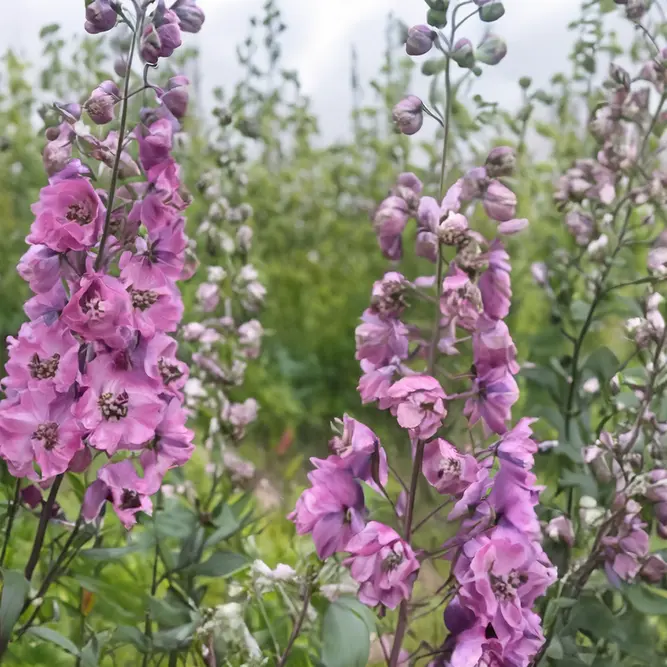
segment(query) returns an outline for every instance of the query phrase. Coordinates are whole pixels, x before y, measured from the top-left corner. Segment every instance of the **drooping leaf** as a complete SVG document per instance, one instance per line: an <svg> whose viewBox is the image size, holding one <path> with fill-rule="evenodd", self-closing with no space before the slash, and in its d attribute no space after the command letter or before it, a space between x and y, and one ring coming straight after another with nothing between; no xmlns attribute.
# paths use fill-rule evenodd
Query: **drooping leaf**
<svg viewBox="0 0 667 667"><path fill-rule="evenodd" d="M72 641L55 630L45 626L33 626L27 630L27 633L56 645L72 655L78 657L80 654L80 650Z"/></svg>
<svg viewBox="0 0 667 667"><path fill-rule="evenodd" d="M0 644L9 640L13 628L19 617L29 591L30 586L22 572L6 569L2 571L3 579L2 595L0 599Z"/></svg>

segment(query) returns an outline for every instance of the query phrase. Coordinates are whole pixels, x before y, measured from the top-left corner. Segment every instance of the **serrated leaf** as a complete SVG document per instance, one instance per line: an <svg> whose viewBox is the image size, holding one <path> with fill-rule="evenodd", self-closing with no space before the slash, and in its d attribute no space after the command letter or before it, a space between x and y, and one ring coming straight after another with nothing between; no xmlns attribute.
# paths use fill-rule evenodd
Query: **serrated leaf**
<svg viewBox="0 0 667 667"><path fill-rule="evenodd" d="M65 637L58 632L46 626L33 626L27 630L27 633L56 645L72 655L78 657L80 654L80 650L71 640Z"/></svg>

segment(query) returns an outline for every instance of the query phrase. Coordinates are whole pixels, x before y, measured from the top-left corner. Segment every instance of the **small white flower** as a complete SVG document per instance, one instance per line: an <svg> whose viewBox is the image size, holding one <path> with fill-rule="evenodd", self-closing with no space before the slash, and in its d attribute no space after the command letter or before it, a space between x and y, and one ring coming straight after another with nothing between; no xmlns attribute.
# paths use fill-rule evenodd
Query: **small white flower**
<svg viewBox="0 0 667 667"><path fill-rule="evenodd" d="M600 389L600 385L599 381L597 377L591 377L583 383L582 388L586 393L593 394L597 393Z"/></svg>

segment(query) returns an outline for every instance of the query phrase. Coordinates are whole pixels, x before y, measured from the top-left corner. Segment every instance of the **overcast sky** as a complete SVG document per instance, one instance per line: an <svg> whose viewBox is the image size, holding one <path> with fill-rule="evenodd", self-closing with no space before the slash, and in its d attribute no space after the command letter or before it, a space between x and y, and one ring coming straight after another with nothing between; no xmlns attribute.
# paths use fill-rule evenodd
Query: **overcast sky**
<svg viewBox="0 0 667 667"><path fill-rule="evenodd" d="M426 4L420 0L278 0L288 29L284 41L284 66L299 70L305 93L312 98L325 138L341 137L348 125L347 117L351 104L349 88L350 47L353 43L358 49L362 81L366 81L376 74L381 63L386 15L391 12L408 24L424 23ZM531 76L537 84L546 83L552 74L566 67L566 58L572 39L565 26L577 15L580 0L505 0L506 16L493 26L495 31L506 39L509 49L507 57L498 67L486 70L477 90L487 99L510 105L518 101L517 79L524 75ZM239 71L235 58L235 44L246 35L248 17L260 11L264 0L199 0L207 15L207 20L199 36L188 36L189 43L197 43L201 50L203 83L206 90L218 85L230 86L238 79ZM38 28L43 24L60 22L67 36L83 30L83 0L23 0L12 4L12 11L5 12L0 27L0 45L13 48L33 61L39 56ZM481 31L479 21L470 21L460 35L478 38Z"/></svg>

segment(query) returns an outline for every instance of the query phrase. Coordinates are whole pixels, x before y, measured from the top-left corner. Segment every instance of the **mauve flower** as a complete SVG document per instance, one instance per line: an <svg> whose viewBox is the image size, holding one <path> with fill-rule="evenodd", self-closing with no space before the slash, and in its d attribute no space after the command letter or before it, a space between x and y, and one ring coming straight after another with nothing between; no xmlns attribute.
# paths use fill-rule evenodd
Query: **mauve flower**
<svg viewBox="0 0 667 667"><path fill-rule="evenodd" d="M422 470L424 475L430 484L441 494L456 496L460 495L473 483L477 480L479 465L474 456L462 454L446 440L439 438L427 443L424 449L424 456Z"/></svg>
<svg viewBox="0 0 667 667"><path fill-rule="evenodd" d="M79 345L68 328L59 320L50 325L40 321L23 324L16 339L8 337L8 353L9 359L6 365L7 376L2 383L9 390L52 386L59 392L66 393L75 381L78 373L78 357Z"/></svg>
<svg viewBox="0 0 667 667"><path fill-rule="evenodd" d="M88 341L101 340L113 347L124 347L131 332L132 323L132 303L124 286L117 278L101 273L89 273L82 277L79 287L63 310L61 319L68 327Z"/></svg>
<svg viewBox="0 0 667 667"><path fill-rule="evenodd" d="M356 328L355 333L357 351L355 356L359 360L367 360L375 366L380 367L385 365L396 356L404 360L408 355L408 329L401 321L393 319L383 319L374 314L370 310L366 310L361 317L363 323Z"/></svg>
<svg viewBox="0 0 667 667"><path fill-rule="evenodd" d="M161 385L162 391L182 399L182 391L188 379L188 365L177 359L178 342L166 334L158 331L151 339L142 339L137 351L138 361L148 377L155 381L157 385Z"/></svg>
<svg viewBox="0 0 667 667"><path fill-rule="evenodd" d="M558 189L554 196L555 200L560 203L564 203L568 201L580 202L586 199L598 199L602 204L609 205L615 198L615 177L611 171L594 160L590 159L580 159L575 162L575 166L568 170L559 182Z"/></svg>
<svg viewBox="0 0 667 667"><path fill-rule="evenodd" d="M196 292L196 296L199 308L206 313L214 311L219 303L220 295L220 287L218 284L205 282L200 284Z"/></svg>
<svg viewBox="0 0 667 667"><path fill-rule="evenodd" d="M506 146L499 146L493 148L489 153L485 162L485 170L490 178L497 178L503 176L510 176L513 172L516 165L516 154L513 148Z"/></svg>
<svg viewBox="0 0 667 667"><path fill-rule="evenodd" d="M401 367L400 358L395 357L385 366L378 367L366 360L362 360L361 365L364 373L360 379L358 388L363 404L379 400L379 409L386 409L390 406L391 401L388 397L387 391L392 384L394 376L399 372Z"/></svg>
<svg viewBox="0 0 667 667"><path fill-rule="evenodd" d="M393 120L398 130L402 133L408 135L412 135L419 131L423 124L423 119L422 102L420 98L414 95L410 95L394 106L392 113Z"/></svg>
<svg viewBox="0 0 667 667"><path fill-rule="evenodd" d="M139 157L141 165L146 172L159 165L169 162L173 139L173 129L171 123L166 119L161 119L152 123L150 127L140 126L135 130L135 134L139 147Z"/></svg>
<svg viewBox="0 0 667 667"><path fill-rule="evenodd" d="M559 516L550 520L545 529L545 534L552 540L556 542L564 542L570 547L574 546L575 537L572 523L566 516Z"/></svg>
<svg viewBox="0 0 667 667"><path fill-rule="evenodd" d="M24 303L24 311L31 320L35 320L40 319L47 324L54 323L67 303L67 294L61 281L58 281L49 291L37 294Z"/></svg>
<svg viewBox="0 0 667 667"><path fill-rule="evenodd" d="M247 358L256 359L260 353L260 346L262 338L264 334L264 330L260 322L256 319L252 319L240 325L237 330L239 343L245 348L244 353Z"/></svg>
<svg viewBox="0 0 667 667"><path fill-rule="evenodd" d="M114 118L114 111L116 103L119 102L121 95L118 87L112 80L107 80L98 85L93 91L89 99L85 102L84 107L92 121L96 124L105 124L111 122Z"/></svg>
<svg viewBox="0 0 667 667"><path fill-rule="evenodd" d="M160 57L169 57L182 43L179 17L173 10L167 9L164 0L159 0L151 22L145 27L141 37L139 50L142 58L145 62L155 65Z"/></svg>
<svg viewBox="0 0 667 667"><path fill-rule="evenodd" d="M409 430L411 437L425 440L433 436L440 427L447 413L444 403L446 396L440 384L435 378L425 375L415 375L402 378L388 389L387 394L391 402L391 412L396 417L400 426Z"/></svg>
<svg viewBox="0 0 667 667"><path fill-rule="evenodd" d="M364 424L344 414L343 419L343 435L333 437L329 443L330 448L341 460L344 465L351 471L353 475L377 489L375 481L373 467L376 466L375 473L380 483L385 486L388 480L388 468L386 452L382 447L378 438L374 432Z"/></svg>
<svg viewBox="0 0 667 667"><path fill-rule="evenodd" d="M196 0L176 0L170 9L176 14L179 20L181 30L185 32L194 33L199 32L204 22L205 16L203 10L196 5Z"/></svg>
<svg viewBox="0 0 667 667"><path fill-rule="evenodd" d="M482 308L482 300L480 291L469 278L468 274L460 269L456 264L451 263L449 274L443 281L443 288L440 300L440 310L444 317L442 325L446 327L451 323L468 331L474 331Z"/></svg>
<svg viewBox="0 0 667 667"><path fill-rule="evenodd" d="M667 564L663 558L658 554L650 554L643 564L639 574L642 579L650 583L659 584L662 582L663 578L667 572Z"/></svg>
<svg viewBox="0 0 667 667"><path fill-rule="evenodd" d="M308 478L312 486L303 492L297 502L295 510L287 517L296 524L297 533L301 535L311 533L319 557L324 560L334 553L345 550L351 538L364 528L365 512L363 490L350 471L343 468L326 467L309 472Z"/></svg>
<svg viewBox="0 0 667 667"><path fill-rule="evenodd" d="M159 97L171 114L178 119L182 118L186 116L189 96L187 88L189 84L189 79L185 76L179 75L169 79L166 90L160 93Z"/></svg>
<svg viewBox="0 0 667 667"><path fill-rule="evenodd" d="M381 280L375 282L372 290L370 310L381 317L386 318L398 318L402 314L406 307L405 294L410 285L403 275L397 272L387 272Z"/></svg>
<svg viewBox="0 0 667 667"><path fill-rule="evenodd" d="M58 128L49 128L46 133L47 142L42 153L43 163L46 171L49 176L53 175L64 169L71 158L72 154L72 146L75 136L73 129L69 123L63 121Z"/></svg>
<svg viewBox="0 0 667 667"><path fill-rule="evenodd" d="M96 34L110 30L115 26L117 18L117 13L112 5L110 0L95 0L86 6L86 19L84 27L89 34Z"/></svg>
<svg viewBox="0 0 667 667"><path fill-rule="evenodd" d="M104 140L100 141L90 135L86 136L85 140L92 145L90 152L91 157L103 163L112 170L115 164L118 145L118 133L115 131L110 131ZM129 178L137 176L141 173L139 167L127 150L122 149L118 169L118 174L120 178Z"/></svg>
<svg viewBox="0 0 667 667"><path fill-rule="evenodd" d="M430 26L424 25L417 25L409 28L406 44L406 52L408 55L415 56L423 55L430 51L438 34Z"/></svg>
<svg viewBox="0 0 667 667"><path fill-rule="evenodd" d="M176 286L172 283L161 280L156 276L151 276L148 280L134 282L126 286L131 301L133 325L144 337L150 338L158 331L170 332L175 331L182 317L184 308L180 293Z"/></svg>
<svg viewBox="0 0 667 667"><path fill-rule="evenodd" d="M392 238L400 235L403 231L408 221L410 212L406 201L402 198L395 195L391 195L381 202L374 216L373 220L376 233L381 238L387 237Z"/></svg>
<svg viewBox="0 0 667 667"><path fill-rule="evenodd" d="M390 527L377 522L369 522L363 530L350 539L345 550L352 555L344 561L353 578L360 583L359 600L370 607L381 604L390 609L395 609L402 601L410 598L419 568L419 563L410 545L402 540L398 534Z"/></svg>
<svg viewBox="0 0 667 667"><path fill-rule="evenodd" d="M172 398L164 410L161 421L157 425L154 438L149 444L150 449L142 454L142 463L147 463L151 460L148 456L153 456L156 467L164 473L168 469L184 465L191 457L194 450L194 432L186 427L188 416L179 399Z"/></svg>
<svg viewBox="0 0 667 667"><path fill-rule="evenodd" d="M22 279L29 283L30 289L37 294L47 292L53 288L55 284L59 282L61 278L60 267L60 255L56 252L44 245L31 245L28 250L21 258L17 266L17 272Z"/></svg>
<svg viewBox="0 0 667 667"><path fill-rule="evenodd" d="M532 438L532 431L531 426L537 419L524 417L520 419L514 427L503 435L497 446L498 457L525 469L529 469L533 467L534 463L533 455L538 451L538 445Z"/></svg>
<svg viewBox="0 0 667 667"><path fill-rule="evenodd" d="M101 355L87 365L86 372L82 377L81 384L85 391L73 408L73 413L83 429L89 431L88 442L94 447L113 455L120 447L137 448L153 440L157 426L163 418L164 403L158 397L155 383L139 369L130 371L117 368L111 355Z"/></svg>
<svg viewBox="0 0 667 667"><path fill-rule="evenodd" d="M649 536L644 529L645 525L638 516L627 516L616 535L604 537L601 541L604 551L606 560L605 565L605 571L611 583L619 588L621 581L633 581L641 571L642 563L649 555Z"/></svg>
<svg viewBox="0 0 667 667"><path fill-rule="evenodd" d="M463 490L463 495L458 499L447 517L449 521L455 521L475 510L487 493L491 486L491 482L487 468L483 467L478 467L475 479Z"/></svg>
<svg viewBox="0 0 667 667"><path fill-rule="evenodd" d="M481 418L485 426L485 430L501 434L507 430L505 423L510 419L512 405L518 400L519 390L515 380L509 371L504 367L490 369L484 376L479 376L475 379L473 388L474 396L468 399L464 408L464 414L468 417L471 427Z"/></svg>
<svg viewBox="0 0 667 667"><path fill-rule="evenodd" d="M0 430L5 441L0 448L3 456L15 462L36 463L39 467L42 479L49 479L66 471L73 456L83 447L81 430L71 415L72 398L68 396L57 394L51 385L42 387L34 387L21 393L18 404L0 411Z"/></svg>
<svg viewBox="0 0 667 667"><path fill-rule="evenodd" d="M512 294L510 276L511 266L509 262L509 256L500 240L495 239L492 243L487 254L489 264L488 268L481 276L478 283L482 298L485 313L490 317L496 319L504 319L509 312Z"/></svg>
<svg viewBox="0 0 667 667"><path fill-rule="evenodd" d="M520 367L516 360L516 349L507 326L502 320L493 319L482 313L476 323L476 328L473 334L473 357L476 370L479 375L483 375L493 368L504 367L512 374L518 374Z"/></svg>
<svg viewBox="0 0 667 667"><path fill-rule="evenodd" d="M41 189L39 202L32 205L32 210L36 217L26 241L31 244L42 244L57 252L66 252L70 250L85 250L95 245L101 232L105 210L97 194L87 179L81 177L64 179Z"/></svg>

